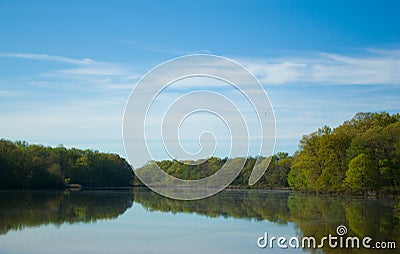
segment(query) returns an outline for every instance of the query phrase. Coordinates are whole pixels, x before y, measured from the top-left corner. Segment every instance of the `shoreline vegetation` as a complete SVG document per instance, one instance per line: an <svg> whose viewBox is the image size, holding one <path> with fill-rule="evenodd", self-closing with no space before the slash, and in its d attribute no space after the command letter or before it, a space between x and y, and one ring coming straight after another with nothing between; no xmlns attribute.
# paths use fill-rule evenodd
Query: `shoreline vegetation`
<svg viewBox="0 0 400 254"><path fill-rule="evenodd" d="M26 142L22 141L13 142L2 139L0 142L0 189L62 189L68 187L74 188L87 187L100 187L104 186L113 187L132 186L133 173L129 164L117 154L111 154L90 150L82 150L74 148L68 149L62 146L54 148L34 144L30 145Z"/></svg>
<svg viewBox="0 0 400 254"><path fill-rule="evenodd" d="M400 193L400 114L378 113L357 113L352 119L333 129L325 126L308 135L304 135L300 141L298 150L292 155L283 152L279 152L270 157L263 157L261 163L255 165L257 158L251 157L247 158L245 165L236 179L229 185L227 189L262 189L291 190L312 193L343 195L365 195L370 196L395 195ZM122 189L144 186L133 172L137 170L145 170L149 168L147 164L133 171L125 159L116 154L104 153L92 150L70 149L60 146L54 148L36 144L30 145L24 141L12 141L0 139L0 189L59 189L68 188L74 190L78 190L82 188L97 189ZM212 157L205 162L198 165L187 165L176 161L164 160L155 162L163 170L174 177L191 180L204 178L216 172L229 159ZM265 173L256 184L249 186L248 180L254 167L262 166L271 161Z"/></svg>

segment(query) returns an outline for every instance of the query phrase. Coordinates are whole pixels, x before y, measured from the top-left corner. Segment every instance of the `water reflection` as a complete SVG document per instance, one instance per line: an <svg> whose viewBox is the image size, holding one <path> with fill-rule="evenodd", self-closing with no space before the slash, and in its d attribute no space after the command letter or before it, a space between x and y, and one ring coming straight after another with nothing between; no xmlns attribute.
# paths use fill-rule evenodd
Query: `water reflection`
<svg viewBox="0 0 400 254"><path fill-rule="evenodd" d="M227 217L261 220L266 220L277 223L284 224L290 220L289 215L288 199L290 192L277 191L243 190L227 190L206 199L187 201L176 200L163 197L153 192L134 192L134 198L135 202L140 204L151 211L155 210L160 211L178 213L176 212L195 213L201 215L205 215L212 218L220 216Z"/></svg>
<svg viewBox="0 0 400 254"><path fill-rule="evenodd" d="M301 236L314 236L317 240L329 234L335 235L338 225L345 225L348 229L346 236L356 236L360 238L367 236L371 237L375 241L396 241L399 245L400 241L400 227L399 218L395 216L393 209L394 201L378 199L372 200L356 198L311 197L296 195L291 195L288 200L288 205L290 212L290 218L296 225L299 228ZM353 250L324 248L325 253L373 253L374 249L369 252L365 249L351 249Z"/></svg>
<svg viewBox="0 0 400 254"><path fill-rule="evenodd" d="M312 236L319 239L330 234L336 235L336 228L340 225L344 225L349 229L346 236L371 237L375 241L395 241L400 245L400 222L393 212L394 200L386 199L373 199L309 196L295 193L275 191L237 190L229 190L206 199L194 201L182 201L167 199L151 192L134 193L135 201L151 211L155 210L175 213L179 212L194 213L211 217L219 216L260 220L266 220L280 224L286 224L293 221L298 229L298 237L307 236ZM333 249L326 245L323 249L325 253L370 253L363 249ZM314 251L319 253L321 250Z"/></svg>
<svg viewBox="0 0 400 254"><path fill-rule="evenodd" d="M64 223L75 223L80 222L91 223L104 219L114 219L129 209L136 209L132 206L133 202L143 207L149 211L160 211L168 213L189 213L195 216L205 216L211 218L220 217L244 219L254 221L269 221L289 228L289 221L295 225L298 236L314 236L317 240L329 234L336 234L336 226L345 225L349 230L347 236L371 237L376 241L395 241L400 245L400 222L393 210L394 200L388 199L373 199L309 196L289 192L246 190L227 190L209 198L195 201L180 201L166 198L149 191L135 189L131 191L88 191L66 192L0 192L0 234L6 234L11 230L20 230L25 228L48 224L60 225ZM365 249L353 250L346 250L323 248L324 253L367 253ZM258 235L264 232L253 232Z"/></svg>
<svg viewBox="0 0 400 254"><path fill-rule="evenodd" d="M81 222L90 223L102 219L112 219L117 217L132 206L132 192L92 191L72 192L64 191L66 192L28 191L9 192L0 191L0 234L4 234L11 230L20 230L26 227L30 227L48 224L60 225L64 223L74 223Z"/></svg>

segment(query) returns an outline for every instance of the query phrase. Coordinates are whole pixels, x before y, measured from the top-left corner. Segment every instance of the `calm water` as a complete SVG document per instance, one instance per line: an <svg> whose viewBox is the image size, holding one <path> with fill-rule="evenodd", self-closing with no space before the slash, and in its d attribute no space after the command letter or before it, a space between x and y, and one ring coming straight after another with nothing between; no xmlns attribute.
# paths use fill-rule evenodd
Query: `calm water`
<svg viewBox="0 0 400 254"><path fill-rule="evenodd" d="M210 198L197 201L180 201L168 199L144 190L128 191L20 192L0 192L0 253L209 253L301 253L306 252L323 253L375 253L372 251L368 252L364 249L355 250L323 248L312 251L308 249L281 249L275 244L274 248L259 249L256 240L266 232L270 236L292 238L290 237L313 236L318 240L329 234L336 235L336 227L343 224L348 228L347 236L370 236L375 241L395 241L400 244L400 229L399 218L393 211L394 200L350 198L316 197L284 192L245 190L228 190ZM395 250L386 250L379 253L400 253Z"/></svg>

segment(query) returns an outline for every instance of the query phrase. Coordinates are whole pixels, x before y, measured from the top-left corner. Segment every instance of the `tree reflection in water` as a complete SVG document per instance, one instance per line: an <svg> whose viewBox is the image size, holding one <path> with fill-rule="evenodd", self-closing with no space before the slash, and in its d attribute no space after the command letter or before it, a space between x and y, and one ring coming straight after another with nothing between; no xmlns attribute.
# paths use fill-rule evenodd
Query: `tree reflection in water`
<svg viewBox="0 0 400 254"><path fill-rule="evenodd" d="M237 190L227 190L209 198L195 201L179 201L162 197L152 192L134 192L134 201L151 211L176 212L194 213L211 217L219 217L217 216L261 220L265 220L281 224L293 222L298 230L298 237L307 236L313 236L318 240L330 234L336 237L336 228L340 225L345 225L349 230L346 236L370 237L375 241L395 241L400 245L400 225L399 218L394 215L394 200L388 199L376 199L350 198L326 196L312 196L289 192L277 191ZM373 253L362 249L331 249L325 243L324 253ZM311 252L321 252L321 250L314 250Z"/></svg>
<svg viewBox="0 0 400 254"><path fill-rule="evenodd" d="M399 217L394 214L394 199L375 199L349 198L325 196L309 196L291 192L254 190L226 190L209 198L193 201L182 201L166 198L147 190L135 189L131 191L119 191L33 192L24 191L14 192L0 191L0 234L4 234L11 230L20 230L25 228L47 224L60 225L64 223L75 223L79 222L92 223L102 219L115 219L131 207L133 202L139 204L149 211L158 211L176 213L191 213L212 218L219 217L228 217L260 221L265 220L284 225L291 221L297 227L298 237L305 236L314 236L317 240L329 234L336 235L336 227L343 224L349 229L347 236L370 237L377 241L395 241L400 245L400 228ZM335 249L324 248L323 251L327 253L368 253L363 249L355 250Z"/></svg>
<svg viewBox="0 0 400 254"><path fill-rule="evenodd" d="M60 225L64 223L79 223L77 222L92 223L102 219L113 219L125 212L128 208L132 206L132 192L130 191L67 191L63 192L47 191L16 191L12 192L6 191L0 191L0 234L6 233L10 230L20 230L26 227L30 227L48 224Z"/></svg>

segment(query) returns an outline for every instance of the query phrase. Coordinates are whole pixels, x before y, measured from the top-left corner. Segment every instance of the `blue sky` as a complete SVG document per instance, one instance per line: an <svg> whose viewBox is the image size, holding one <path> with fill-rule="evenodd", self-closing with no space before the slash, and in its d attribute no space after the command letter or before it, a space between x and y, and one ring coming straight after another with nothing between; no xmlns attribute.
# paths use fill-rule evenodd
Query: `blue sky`
<svg viewBox="0 0 400 254"><path fill-rule="evenodd" d="M325 124L334 128L360 111L377 111L400 112L400 21L398 1L112 1L0 1L0 136L12 140L22 140L54 146L60 144L70 147L89 148L124 155L122 140L122 120L125 104L134 85L143 74L164 61L187 54L208 53L228 57L247 67L260 81L266 90L275 110L277 133L276 151L294 152L302 135L313 131Z"/></svg>

